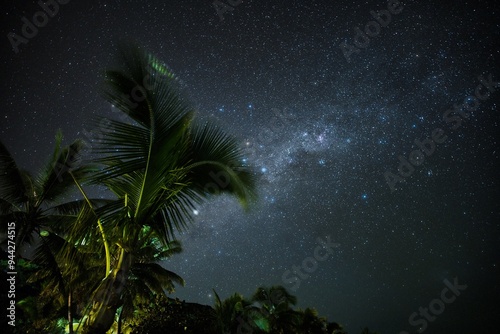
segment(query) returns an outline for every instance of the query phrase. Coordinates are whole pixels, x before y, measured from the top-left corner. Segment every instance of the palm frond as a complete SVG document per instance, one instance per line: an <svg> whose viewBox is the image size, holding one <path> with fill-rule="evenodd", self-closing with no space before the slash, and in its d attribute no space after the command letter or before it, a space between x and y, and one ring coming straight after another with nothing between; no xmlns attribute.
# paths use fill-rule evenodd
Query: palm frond
<svg viewBox="0 0 500 334"><path fill-rule="evenodd" d="M83 141L77 140L68 146L64 147L61 146L62 140L62 133L59 131L56 135L56 143L52 157L41 172L35 179L35 187L37 195L37 206L46 201L52 203L58 200L75 188L73 176L82 180L89 171L86 167L81 165L81 153L84 147Z"/></svg>
<svg viewBox="0 0 500 334"><path fill-rule="evenodd" d="M81 200L76 200L55 205L50 208L46 211L55 215L66 215L77 216L82 209L87 203L85 199L79 199ZM107 199L89 199L89 200L93 207L97 209L106 205L110 204L115 203L115 200Z"/></svg>
<svg viewBox="0 0 500 334"><path fill-rule="evenodd" d="M185 282L180 276L172 272L167 270L158 264L156 263L135 263L131 269L131 273L139 279L139 281L148 286L151 291L157 294L163 294L164 289L172 293L175 289L174 283L179 285L184 286Z"/></svg>
<svg viewBox="0 0 500 334"><path fill-rule="evenodd" d="M192 126L193 109L180 91L176 77L153 56L135 46L121 48L120 59L121 69L106 71L103 94L106 99L131 119L127 122L122 120L99 120L101 128L99 141L94 150L99 155L96 161L103 168L90 179L95 183L103 184L122 200L127 199L127 213L130 219L120 219L120 223L134 225L135 233L131 233L133 240L144 226L151 226L164 245L175 239L174 233L185 229L191 220L192 210L203 198L213 194L211 185L222 177L228 183L220 187L220 191L236 195L245 207L254 197L254 175L242 162L242 155L235 139L212 125Z"/></svg>
<svg viewBox="0 0 500 334"><path fill-rule="evenodd" d="M166 192L171 197L182 182L183 174L177 163L188 144L186 133L192 119L192 109L172 86L172 76L165 76L150 74L149 66L153 58L138 48L122 50L123 71L108 71L104 96L133 120L136 124L128 124L123 122L110 120L102 133L102 139L96 149L100 156L96 161L104 166L101 172L95 174L93 181L104 184L121 199L127 197L133 218L139 225L147 224L151 217L158 217L165 206L164 199ZM143 97L133 107L122 101L124 95L130 95L133 90L141 85L145 76L151 76L154 84L143 90ZM164 233L165 240L172 233ZM163 212L164 217L169 212Z"/></svg>
<svg viewBox="0 0 500 334"><path fill-rule="evenodd" d="M151 122L150 114L151 100L151 96L153 91L160 93L167 91L171 87L175 87L178 81L171 71L154 56L146 52L136 45L124 44L119 45L119 54L117 59L120 69L106 71L103 93L104 97L116 107L133 119L136 122L144 126L148 126ZM158 101L165 99L159 94ZM124 94L116 94L116 92L121 92Z"/></svg>
<svg viewBox="0 0 500 334"><path fill-rule="evenodd" d="M224 192L236 195L244 207L247 207L256 197L255 189L256 175L243 161L244 158L243 153L235 138L228 135L217 127L209 123L202 125L197 125L193 126L191 139L191 148L189 157L190 163L188 167L191 173L190 175L193 186L196 190L205 196Z"/></svg>
<svg viewBox="0 0 500 334"><path fill-rule="evenodd" d="M57 250L63 247L64 242L54 235L49 234L46 238L41 238L40 244L35 251L33 260L39 267L36 273L29 278L28 282L34 283L38 281L49 280L49 284L59 291L64 295L66 294L66 283L60 266L56 258Z"/></svg>
<svg viewBox="0 0 500 334"><path fill-rule="evenodd" d="M15 162L11 154L2 142L0 142L0 199L2 200L2 204L0 207L0 213L5 212L11 207L21 206L23 202L25 202L26 198L25 194L27 190L20 171Z"/></svg>
<svg viewBox="0 0 500 334"><path fill-rule="evenodd" d="M256 291L252 297L252 300L260 303L264 305L277 307L281 304L283 304L287 307L290 305L296 305L297 301L297 297L292 295L282 286L272 286L270 287L259 287Z"/></svg>
<svg viewBox="0 0 500 334"><path fill-rule="evenodd" d="M152 261L160 261L165 260L176 254L182 253L182 247L179 241L174 240L169 242L165 246L160 240L154 233L146 235L147 239L144 245L138 249L133 252L134 258L136 262L141 263L146 263Z"/></svg>

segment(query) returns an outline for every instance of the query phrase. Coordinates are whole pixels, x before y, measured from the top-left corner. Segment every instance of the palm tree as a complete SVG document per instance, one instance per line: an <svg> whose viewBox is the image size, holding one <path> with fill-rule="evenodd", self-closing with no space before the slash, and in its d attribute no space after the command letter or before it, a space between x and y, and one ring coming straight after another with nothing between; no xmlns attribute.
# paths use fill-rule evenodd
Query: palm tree
<svg viewBox="0 0 500 334"><path fill-rule="evenodd" d="M37 244L32 262L39 266L37 271L27 282L42 282L44 288L38 297L30 301L31 305L37 305L46 311L51 310L52 314L59 314L67 307L68 321L72 323L72 306L74 293L79 291L74 287L84 285L83 291L90 289L86 281L91 282L89 275L83 275L84 271L93 275L88 260L98 261L95 256L81 255L87 259L83 268L75 255L89 247L84 244L72 244L70 240L65 239L76 220L85 225L95 216L95 211L89 207L98 207L110 202L106 200L75 200L67 201L67 197L73 197L80 188L80 182L93 170L90 164L82 164L81 155L84 148L83 141L77 140L68 146L62 147L63 136L59 130L56 135L54 152L42 170L35 175L19 168L7 148L0 141L0 233L6 235L8 223L16 222L16 240L15 247L18 258L26 245ZM11 245L11 241L6 238L2 241ZM65 260L60 260L63 253Z"/></svg>
<svg viewBox="0 0 500 334"><path fill-rule="evenodd" d="M75 188L75 179L82 179L89 171L89 167L81 165L80 156L83 146L83 142L78 140L66 147L61 146L63 138L61 132L57 132L55 147L52 157L45 166L35 177L28 172L19 168L7 148L0 141L0 233L6 234L8 222L16 222L16 250L19 254L25 244L31 244L43 229L50 229L57 223L62 223L68 219L64 214L57 213L55 209Z"/></svg>
<svg viewBox="0 0 500 334"><path fill-rule="evenodd" d="M38 307L51 312L52 315L42 314L43 317L52 320L59 319L66 309L67 313L69 328L69 332L73 334L73 319L76 308L83 308L87 301L82 297L87 291L91 291L96 288L95 283L99 279L98 270L102 268L102 258L100 258L87 245L78 245L78 247L70 243L62 237L54 233L46 231L41 231L39 243L34 253L33 262L37 264L38 268L28 280L28 283L42 283L43 288L40 294L37 298Z"/></svg>
<svg viewBox="0 0 500 334"><path fill-rule="evenodd" d="M294 311L291 307L297 304L297 298L289 293L283 286L272 286L270 287L259 287L252 297L252 301L259 303L261 307L261 312L265 315L268 320L271 333L293 333L299 316L298 312Z"/></svg>
<svg viewBox="0 0 500 334"><path fill-rule="evenodd" d="M90 333L103 333L111 326L116 312L122 303L122 296L131 270L135 262L133 251L141 241L141 234L146 226L165 247L174 239L174 233L187 228L194 205L211 196L223 192L235 195L245 207L254 198L254 175L242 162L242 155L236 140L211 124L197 125L193 124L193 110L178 90L178 81L157 59L136 47L121 47L122 70L111 70L106 72L104 96L123 113L130 118L130 122L113 120L99 121L107 126L101 130L102 138L93 151L98 155L97 162L102 167L91 180L95 184L103 185L113 193L117 200L96 210L99 225L102 230L103 245L107 245L106 261L110 268L93 297L92 309L88 318L86 331ZM86 235L83 231L91 226L76 229L80 238ZM129 100L132 93L134 101Z"/></svg>
<svg viewBox="0 0 500 334"><path fill-rule="evenodd" d="M239 333L251 331L253 334L256 325L250 316L252 305L252 303L244 298L241 294L236 293L223 300L222 300L214 289L215 301L214 307L216 318L216 327L217 333L227 334L234 333Z"/></svg>
<svg viewBox="0 0 500 334"><path fill-rule="evenodd" d="M343 328L343 326L335 322L329 322L327 325L327 333L330 334L346 334L346 333Z"/></svg>
<svg viewBox="0 0 500 334"><path fill-rule="evenodd" d="M313 308L307 308L304 310L299 310L298 313L297 333L306 334L326 334L326 327L327 323L325 318L319 316L317 310Z"/></svg>
<svg viewBox="0 0 500 334"><path fill-rule="evenodd" d="M245 299L241 294L235 293L223 301L214 290L215 298L215 303L214 307L216 322L216 332L221 334L232 333L244 333L263 334L267 333L278 334L346 334L341 325L333 322L328 324L326 317L320 317L316 309L312 308L307 308L304 310L295 310L291 307L297 303L296 297L292 295L282 286L273 286L271 287L259 287L250 300Z"/></svg>

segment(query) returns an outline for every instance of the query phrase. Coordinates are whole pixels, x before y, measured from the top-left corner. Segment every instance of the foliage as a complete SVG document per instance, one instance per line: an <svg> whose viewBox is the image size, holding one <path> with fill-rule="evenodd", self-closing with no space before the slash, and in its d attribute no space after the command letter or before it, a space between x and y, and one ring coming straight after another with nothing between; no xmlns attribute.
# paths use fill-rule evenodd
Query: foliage
<svg viewBox="0 0 500 334"><path fill-rule="evenodd" d="M236 293L224 300L221 300L218 294L214 294L216 298L214 308L217 327L217 333L248 333L259 334L263 333L284 334L319 334L344 333L341 326L336 323L328 323L326 318L320 317L315 309L309 308L303 310L291 308L297 303L297 298L289 293L283 286L273 286L271 287L259 287L253 295L251 299L246 299L241 295Z"/></svg>
<svg viewBox="0 0 500 334"><path fill-rule="evenodd" d="M55 259L55 254L51 248L51 244L45 241L46 235L56 236L56 231L63 231L74 218L74 212L79 210L81 203L77 201L66 202L66 198L76 189L75 184L76 178L83 178L91 170L90 166L79 164L84 142L77 140L67 146L62 146L63 135L58 131L53 154L43 168L34 176L18 167L8 149L0 141L0 235L5 236L2 243L9 251L13 249L11 242L15 239L15 254L9 254L15 257L16 270L20 272L17 282L17 296L19 311L17 318L18 328L23 328L25 322L28 328L37 328L41 331L55 332L55 319L65 316L66 298L67 289L60 268ZM38 243L37 254L44 253L44 258L38 258L28 263L24 261L23 254L28 253L27 246ZM15 238L5 232L10 224L15 223ZM44 279L36 280L31 278L43 273ZM23 295L22 286L31 290L28 294ZM73 207L73 213L62 208Z"/></svg>
<svg viewBox="0 0 500 334"><path fill-rule="evenodd" d="M115 197L114 201L95 210L107 263L106 277L94 294L88 324L89 332L99 332L111 326L116 310L121 307L123 294L127 292L127 281L133 273L141 270L143 282L147 277L146 265L135 260L137 251L151 237L164 248L175 239L175 232L185 230L192 218L191 214L196 204L212 195L224 192L235 195L245 207L254 197L254 175L243 163L242 153L235 139L211 124L198 125L193 122L194 110L179 91L178 82L175 76L153 56L137 47L126 45L120 49L120 69L107 71L104 83L104 97L122 113L124 120L101 119L98 123L107 125L101 128L101 139L94 149L99 170L88 180L93 184L105 186ZM160 280L160 266L148 265L157 275L146 285L156 293L163 289L172 289L167 280ZM89 225L76 223L80 228L71 236L75 239L91 239ZM214 178L218 181L223 180L224 184L213 187ZM132 91L135 97L133 101L128 100Z"/></svg>
<svg viewBox="0 0 500 334"><path fill-rule="evenodd" d="M64 199L75 189L74 179L81 179L91 171L90 167L81 165L81 153L84 146L82 140L77 140L68 146L62 148L62 133L57 132L55 147L52 156L39 173L34 176L28 172L19 168L7 148L0 141L0 233L5 236L9 222L16 222L16 249L18 258L23 247L28 244L32 244L43 229L51 230L73 218L57 211L56 204L64 203Z"/></svg>
<svg viewBox="0 0 500 334"><path fill-rule="evenodd" d="M236 293L224 300L221 299L214 289L215 303L214 307L216 316L216 324L217 332L222 333L231 333L236 331L238 321L237 319L242 316L244 307L248 306L249 302L244 299L242 295Z"/></svg>
<svg viewBox="0 0 500 334"><path fill-rule="evenodd" d="M158 296L150 303L143 305L135 312L135 317L125 326L135 334L157 334L170 333L174 334L178 333L189 334L218 334L215 328L215 317L214 310L208 306L206 306Z"/></svg>
<svg viewBox="0 0 500 334"><path fill-rule="evenodd" d="M210 123L198 124L194 121L194 110L179 89L178 80L172 72L154 56L135 46L123 45L120 50L120 69L107 70L102 95L122 113L120 120L99 119L99 138L94 139L90 160L82 160L83 142L78 139L67 147L62 147L62 135L58 132L54 153L42 171L34 176L19 168L5 146L0 142L0 235L6 235L8 222L16 222L16 249L20 251L25 244L37 244L32 259L38 266L26 281L39 286L41 291L36 298L26 299L25 307L33 324L41 318L48 320L38 328L54 331L60 318L67 316L67 322L85 318L85 333L104 333L118 316L117 326L133 318L134 312L142 305L174 291L176 284L183 285L185 280L157 263L181 251L180 245L175 239L175 233L186 229L192 220L191 212L198 203L220 193L233 194L246 209L255 196L254 174L243 162L242 152L236 139ZM110 196L105 200L92 199L87 195L93 188L108 189ZM67 202L67 198L81 198Z"/></svg>

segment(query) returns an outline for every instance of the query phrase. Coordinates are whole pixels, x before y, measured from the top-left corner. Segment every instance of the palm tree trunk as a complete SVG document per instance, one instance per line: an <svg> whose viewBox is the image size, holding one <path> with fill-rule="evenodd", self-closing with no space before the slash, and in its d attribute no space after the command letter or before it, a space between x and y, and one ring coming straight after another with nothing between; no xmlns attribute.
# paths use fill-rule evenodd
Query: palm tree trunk
<svg viewBox="0 0 500 334"><path fill-rule="evenodd" d="M68 295L68 316L69 330L69 334L73 334L73 325L72 306L72 292L70 288Z"/></svg>
<svg viewBox="0 0 500 334"><path fill-rule="evenodd" d="M122 300L121 298L122 292L125 287L128 275L132 262L132 255L122 248L120 252L120 256L117 267L105 278L97 289L92 302L93 304L83 333L94 334L103 334L107 332L114 322L116 311L122 304Z"/></svg>
<svg viewBox="0 0 500 334"><path fill-rule="evenodd" d="M117 334L122 334L122 320L123 310L123 306L122 308L119 315L118 319L117 330Z"/></svg>

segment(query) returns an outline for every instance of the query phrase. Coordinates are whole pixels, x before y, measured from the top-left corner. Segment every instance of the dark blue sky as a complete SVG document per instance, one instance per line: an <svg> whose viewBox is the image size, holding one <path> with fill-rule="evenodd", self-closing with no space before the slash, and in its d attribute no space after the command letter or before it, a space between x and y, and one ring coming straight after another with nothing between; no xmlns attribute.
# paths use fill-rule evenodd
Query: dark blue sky
<svg viewBox="0 0 500 334"><path fill-rule="evenodd" d="M498 330L499 266L499 155L500 47L499 3L492 1L411 1L389 7L391 18L387 17L388 2L380 1L244 1L219 16L211 1L177 1L71 1L63 6L14 52L8 33L23 39L23 16L30 22L41 7L35 2L8 1L3 5L1 74L3 107L0 112L0 137L24 169L37 170L51 151L57 129L63 129L67 143L91 130L86 122L94 115L112 115L110 107L98 94L101 72L110 65L119 39L133 39L165 61L181 79L201 119L211 119L239 137L246 148L248 162L260 170L259 203L247 214L231 198L218 198L194 211L195 225L181 237L185 251L163 264L186 279L187 287L177 289L177 298L213 305L212 288L224 297L238 291L248 296L260 285L284 285L297 295L300 307L313 306L330 320L343 324L351 334L366 326L385 334L425 329L425 333L494 333ZM329 238L338 244L324 260L313 262L319 238ZM455 280L468 286L449 304L453 292L440 293ZM428 317L413 313L428 307L440 314Z"/></svg>

